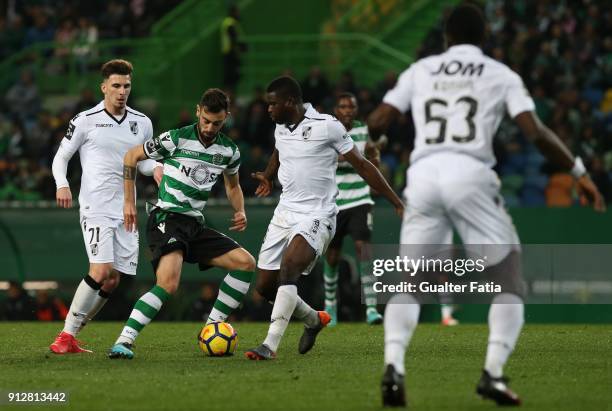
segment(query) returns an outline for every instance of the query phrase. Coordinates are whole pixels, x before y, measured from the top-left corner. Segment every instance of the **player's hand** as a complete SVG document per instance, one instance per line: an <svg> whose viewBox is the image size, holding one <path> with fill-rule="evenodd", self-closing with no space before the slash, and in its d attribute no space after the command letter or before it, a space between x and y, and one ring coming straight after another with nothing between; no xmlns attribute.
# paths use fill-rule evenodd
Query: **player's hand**
<svg viewBox="0 0 612 411"><path fill-rule="evenodd" d="M233 217L231 221L232 221L232 226L228 229L231 231L243 231L246 229L247 225L247 220L246 215L245 213L241 211L236 211L238 212L235 212Z"/></svg>
<svg viewBox="0 0 612 411"><path fill-rule="evenodd" d="M259 181L259 184L254 194L258 197L263 197L267 196L271 193L272 189L272 181L267 178L263 172L256 172L251 174L251 177Z"/></svg>
<svg viewBox="0 0 612 411"><path fill-rule="evenodd" d="M56 202L58 207L65 208L71 208L72 206L72 196L71 191L69 187L61 187L63 188L59 188L56 192Z"/></svg>
<svg viewBox="0 0 612 411"><path fill-rule="evenodd" d="M154 169L153 173L153 177L157 185L159 186L161 182L163 175L163 166L156 166Z"/></svg>
<svg viewBox="0 0 612 411"><path fill-rule="evenodd" d="M124 202L124 225L127 232L137 231L137 212L135 204L130 202Z"/></svg>
<svg viewBox="0 0 612 411"><path fill-rule="evenodd" d="M594 209L599 212L604 212L606 208L605 202L603 197L596 186L593 182L588 174L585 174L577 180L577 189L580 199L581 204L584 205L592 204Z"/></svg>

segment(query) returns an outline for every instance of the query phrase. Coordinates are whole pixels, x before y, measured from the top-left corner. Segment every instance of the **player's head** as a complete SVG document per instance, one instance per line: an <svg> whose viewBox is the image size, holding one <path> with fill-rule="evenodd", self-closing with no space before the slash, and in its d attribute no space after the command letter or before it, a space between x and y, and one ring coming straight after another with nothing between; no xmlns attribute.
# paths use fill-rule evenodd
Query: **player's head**
<svg viewBox="0 0 612 411"><path fill-rule="evenodd" d="M448 46L463 44L469 44L481 46L484 41L485 35L485 21L483 13L477 6L470 4L463 4L454 8L446 20L445 30L446 42Z"/></svg>
<svg viewBox="0 0 612 411"><path fill-rule="evenodd" d="M120 111L125 108L131 89L131 77L133 69L132 64L126 60L114 59L103 64L101 68L101 73L103 80L101 86L102 93L104 94L105 105L110 107L116 111Z"/></svg>
<svg viewBox="0 0 612 411"><path fill-rule="evenodd" d="M282 76L275 79L268 85L267 90L266 98L268 105L268 112L272 120L278 124L286 124L290 122L299 107L302 103L302 92L299 83L293 78L289 76Z"/></svg>
<svg viewBox="0 0 612 411"><path fill-rule="evenodd" d="M334 114L347 129L352 128L352 123L356 118L358 114L358 105L356 97L352 93L348 92L341 92L336 98L334 109Z"/></svg>
<svg viewBox="0 0 612 411"><path fill-rule="evenodd" d="M206 141L212 141L223 127L229 113L229 97L221 90L217 88L212 88L205 91L196 107L196 115L198 119L198 127L201 137Z"/></svg>

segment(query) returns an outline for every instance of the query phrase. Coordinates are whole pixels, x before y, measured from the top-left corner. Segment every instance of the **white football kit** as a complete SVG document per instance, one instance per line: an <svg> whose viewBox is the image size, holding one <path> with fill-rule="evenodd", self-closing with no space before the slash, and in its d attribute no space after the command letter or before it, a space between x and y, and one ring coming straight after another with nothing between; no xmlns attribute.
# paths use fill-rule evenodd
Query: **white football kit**
<svg viewBox="0 0 612 411"><path fill-rule="evenodd" d="M492 168L495 164L492 142L496 131L506 112L513 118L523 112L535 110L535 105L519 76L503 64L485 56L479 48L471 45L452 46L444 53L419 60L402 73L395 87L386 94L383 101L404 112L411 108L416 132L414 149L411 155L411 165L407 171L407 185L404 193L407 203L400 238L401 244L451 244L453 225L458 232L464 244L490 244L507 245L496 248L496 255L489 259L488 264L493 265L501 261L510 250L518 248L518 236L499 194L500 182Z"/></svg>
<svg viewBox="0 0 612 411"><path fill-rule="evenodd" d="M280 200L265 236L258 259L258 267L267 270L278 270L285 250L295 235L301 235L315 251L318 256L323 255L335 233L338 209L335 200L338 193L335 177L338 155L347 153L352 150L354 144L343 125L332 116L318 113L310 104L306 103L304 118L296 126L276 125L275 134L275 146L278 151L280 164L278 178L283 188ZM308 275L316 262L316 257L304 273Z"/></svg>
<svg viewBox="0 0 612 411"><path fill-rule="evenodd" d="M114 116L104 108L104 101L92 108L80 113L71 120L66 134L53 161L52 167L57 189L69 186L66 176L67 165L74 153L78 151L82 168L81 185L79 196L80 212L80 222L88 258L91 263L113 263L113 267L119 272L134 275L138 264L138 232L126 232L123 222L123 201L124 197L123 176L123 159L128 150L152 138L153 134L152 123L147 116L128 107L121 118ZM154 160L146 160L139 163L139 171L150 176L155 166Z"/></svg>

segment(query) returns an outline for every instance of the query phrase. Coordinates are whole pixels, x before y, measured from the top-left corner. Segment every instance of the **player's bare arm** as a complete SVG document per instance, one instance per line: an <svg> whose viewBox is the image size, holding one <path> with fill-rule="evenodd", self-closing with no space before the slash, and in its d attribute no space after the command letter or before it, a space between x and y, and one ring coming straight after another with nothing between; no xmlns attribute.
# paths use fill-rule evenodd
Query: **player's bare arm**
<svg viewBox="0 0 612 411"><path fill-rule="evenodd" d="M595 210L599 212L605 211L606 207L603 197L591 179L580 159L573 156L568 148L564 144L556 134L542 123L534 112L530 111L526 111L517 115L514 119L525 136L532 141L546 158L554 164L566 170L571 170L572 174L576 177L577 187L582 204L592 204Z"/></svg>
<svg viewBox="0 0 612 411"><path fill-rule="evenodd" d="M124 226L127 231L136 231L137 227L137 212L135 202L135 188L136 168L138 162L147 158L142 145L139 145L129 150L124 157L123 175L124 181Z"/></svg>
<svg viewBox="0 0 612 411"><path fill-rule="evenodd" d="M239 177L238 173L231 175L224 174L224 183L227 197L234 210L234 214L232 220L232 225L228 230L235 231L244 231L247 226L247 220L244 205L244 197L239 181Z"/></svg>
<svg viewBox="0 0 612 411"><path fill-rule="evenodd" d="M377 141L379 137L387 131L394 120L398 118L401 114L398 109L391 105L386 103L381 103L370 115L367 120L367 123L370 136L372 140Z"/></svg>
<svg viewBox="0 0 612 411"><path fill-rule="evenodd" d="M364 152L365 157L377 168L380 168L380 151L378 147L374 142L370 141L369 140L366 144Z"/></svg>
<svg viewBox="0 0 612 411"><path fill-rule="evenodd" d="M353 147L353 149L344 155L345 160L349 162L360 176L375 190L383 195L395 208L396 212L400 217L403 215L404 205L401 200L388 184L378 169L369 161L360 154L356 147Z"/></svg>
<svg viewBox="0 0 612 411"><path fill-rule="evenodd" d="M252 173L251 176L259 181L259 184L255 192L257 197L263 197L267 196L271 193L273 186L273 181L275 177L280 166L278 150L276 148L271 156L265 171Z"/></svg>

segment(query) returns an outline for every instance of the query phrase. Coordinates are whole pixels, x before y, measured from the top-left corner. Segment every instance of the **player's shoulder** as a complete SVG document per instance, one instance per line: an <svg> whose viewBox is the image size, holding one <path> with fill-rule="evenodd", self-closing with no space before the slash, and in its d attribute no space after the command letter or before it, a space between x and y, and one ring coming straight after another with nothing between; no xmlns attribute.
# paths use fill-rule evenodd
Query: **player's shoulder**
<svg viewBox="0 0 612 411"><path fill-rule="evenodd" d="M486 55L483 55L482 58L484 62L490 70L494 72L496 76L502 76L516 78L520 78L520 76L503 62L494 59Z"/></svg>
<svg viewBox="0 0 612 411"><path fill-rule="evenodd" d="M104 105L102 101L95 106L89 109L79 112L69 121L73 124L77 126L85 126L91 118L94 118L99 115L104 114Z"/></svg>
<svg viewBox="0 0 612 411"><path fill-rule="evenodd" d="M309 109L304 115L305 120L313 122L337 121L337 119L333 116L328 114L320 113L314 109Z"/></svg>
<svg viewBox="0 0 612 411"><path fill-rule="evenodd" d="M134 109L128 106L126 106L126 110L129 116L144 118L150 121L150 119L145 114Z"/></svg>
<svg viewBox="0 0 612 411"><path fill-rule="evenodd" d="M304 126L314 127L317 132L328 133L332 130L340 128L344 129L344 127L340 121L336 117L332 115L318 112L310 103L305 103L304 106L306 108L306 112L304 114Z"/></svg>
<svg viewBox="0 0 612 411"><path fill-rule="evenodd" d="M232 150L232 154L238 151L238 147L234 141L231 138L224 134L220 132L218 135L217 139L216 144L226 147Z"/></svg>
<svg viewBox="0 0 612 411"><path fill-rule="evenodd" d="M408 74L408 73L426 69L435 67L443 57L443 53L441 54L436 54L424 57L417 60L410 64L400 75L400 76Z"/></svg>
<svg viewBox="0 0 612 411"><path fill-rule="evenodd" d="M167 130L164 134L171 136L174 141L178 142L178 139L189 140L195 140L198 138L195 134L195 124L191 124L186 126L174 129Z"/></svg>

